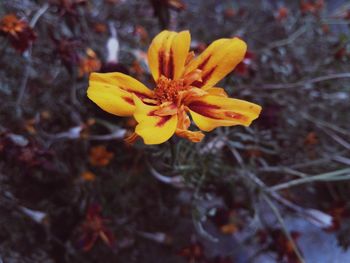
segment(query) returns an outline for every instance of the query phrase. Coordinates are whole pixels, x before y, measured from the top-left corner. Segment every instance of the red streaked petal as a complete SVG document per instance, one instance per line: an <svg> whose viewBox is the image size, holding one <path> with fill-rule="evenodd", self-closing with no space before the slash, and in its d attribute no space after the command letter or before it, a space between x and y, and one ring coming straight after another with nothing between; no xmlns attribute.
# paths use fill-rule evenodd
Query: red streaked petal
<svg viewBox="0 0 350 263"><path fill-rule="evenodd" d="M245 42L238 38L233 38L231 39L220 39L215 41L200 55L196 58L191 61L186 67L185 71L185 75L186 75L197 69L202 71L202 76L201 74L202 81L197 81L192 84L197 87L206 89L212 87L234 69L236 65L242 61L244 57L247 47Z"/></svg>
<svg viewBox="0 0 350 263"><path fill-rule="evenodd" d="M143 138L145 144L160 144L168 140L175 132L177 125L178 119L177 114L171 115L164 115L165 112L161 112L162 114L158 115L157 112L163 110L158 106L152 106L144 104L137 96L134 96L135 108L134 117L138 123L135 130L136 134Z"/></svg>
<svg viewBox="0 0 350 263"><path fill-rule="evenodd" d="M133 94L142 99L149 100L153 98L153 91L150 90L140 82L133 78L127 75L120 73L91 73L89 81L89 87L87 93L88 97L100 107L104 110L110 113L114 114L118 116L131 116L135 109Z"/></svg>
<svg viewBox="0 0 350 263"><path fill-rule="evenodd" d="M217 127L222 126L229 126L238 125L249 126L253 120L257 118L261 111L261 106L242 100L234 99L221 96L206 95L201 97L196 98L187 105L190 111L192 118L195 123L201 130L206 131L210 131Z"/></svg>
<svg viewBox="0 0 350 263"><path fill-rule="evenodd" d="M190 43L190 33L187 31L178 32L180 33L165 30L158 34L153 40L148 51L148 60L150 69L153 77L156 82L160 76L164 76L170 79L178 79L182 76L184 69L184 65L189 51Z"/></svg>

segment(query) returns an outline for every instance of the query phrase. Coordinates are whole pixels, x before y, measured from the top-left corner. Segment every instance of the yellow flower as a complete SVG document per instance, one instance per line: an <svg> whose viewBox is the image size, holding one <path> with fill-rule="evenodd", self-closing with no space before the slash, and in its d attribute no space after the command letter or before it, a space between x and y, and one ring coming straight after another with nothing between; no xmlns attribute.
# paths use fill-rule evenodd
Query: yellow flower
<svg viewBox="0 0 350 263"><path fill-rule="evenodd" d="M120 73L91 73L87 94L89 98L105 111L118 116L133 116L138 123L135 129L135 133L129 138L130 142L142 136L145 144L159 144L165 142L175 134L194 142L200 142L205 135L200 131L190 131L189 127L191 123L188 114L190 114L194 123L203 131L210 131L217 127L239 125L249 126L253 120L257 118L261 111L261 106L241 100L229 98L223 89L215 86L218 82L234 69L237 64L241 62L244 57L247 48L245 42L237 38L216 40L205 50L198 57L194 57L194 52L189 52L190 44L190 33L186 31L179 32L161 31L153 40L148 51L148 57L149 67L156 84L153 90L149 89L139 81L127 75Z"/></svg>

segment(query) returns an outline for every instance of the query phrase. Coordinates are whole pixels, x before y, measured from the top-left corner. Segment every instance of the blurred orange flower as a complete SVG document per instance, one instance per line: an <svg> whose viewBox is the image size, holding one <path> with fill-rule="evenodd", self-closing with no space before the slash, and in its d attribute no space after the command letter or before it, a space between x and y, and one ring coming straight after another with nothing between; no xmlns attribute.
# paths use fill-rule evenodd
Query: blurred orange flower
<svg viewBox="0 0 350 263"><path fill-rule="evenodd" d="M90 150L89 160L92 165L95 166L105 166L109 164L112 159L113 159L114 155L113 153L108 151L104 145L101 145L93 147Z"/></svg>
<svg viewBox="0 0 350 263"><path fill-rule="evenodd" d="M134 34L140 38L140 39L143 43L147 42L149 37L148 34L147 30L141 25L136 25L134 30Z"/></svg>
<svg viewBox="0 0 350 263"><path fill-rule="evenodd" d="M131 143L141 136L146 144L159 144L166 141L175 134L194 142L200 142L205 135L200 131L189 131L191 123L188 113L191 115L192 119L199 129L207 132L221 126L231 126L238 125L249 126L253 120L257 118L262 110L260 106L246 101L229 98L223 89L215 86L218 82L234 69L243 59L247 48L245 42L238 38L216 40L203 51L198 57L194 58L193 52L189 52L191 39L188 30L180 33L164 30L154 38L148 51L148 61L151 72L156 83L155 89L151 90L137 80L127 75L120 73L91 73L87 96L104 110L118 116L133 116L138 123L134 134L127 139Z"/></svg>
<svg viewBox="0 0 350 263"><path fill-rule="evenodd" d="M100 70L101 66L101 62L98 58L96 54L91 48L87 48L86 53L86 57L81 59L80 58L79 69L79 77L83 77L86 74L88 74L92 72Z"/></svg>
<svg viewBox="0 0 350 263"><path fill-rule="evenodd" d="M13 36L14 37L18 37L18 33L19 34L25 30L28 26L28 25L25 21L21 20L20 20L13 14L8 14L1 19L0 24L0 30L5 33L7 33Z"/></svg>
<svg viewBox="0 0 350 263"><path fill-rule="evenodd" d="M306 137L304 141L304 144L307 145L315 145L319 143L318 137L316 133L314 132L309 132Z"/></svg>
<svg viewBox="0 0 350 263"><path fill-rule="evenodd" d="M281 21L287 18L289 13L289 12L288 8L284 7L280 7L277 12L275 16L276 18L276 20Z"/></svg>
<svg viewBox="0 0 350 263"><path fill-rule="evenodd" d="M24 122L24 127L27 132L33 135L37 133L36 127L35 127L37 123L37 119L36 118L32 118L27 120Z"/></svg>
<svg viewBox="0 0 350 263"><path fill-rule="evenodd" d="M90 182L95 180L96 179L96 175L89 171L84 171L86 172L83 172L80 176L83 181Z"/></svg>
<svg viewBox="0 0 350 263"><path fill-rule="evenodd" d="M226 8L224 11L224 15L226 18L230 18L235 16L236 14L236 10L234 8L230 7Z"/></svg>
<svg viewBox="0 0 350 263"><path fill-rule="evenodd" d="M107 25L103 23L99 22L95 22L97 23L94 23L93 28L95 32L100 33L106 33L108 29Z"/></svg>
<svg viewBox="0 0 350 263"><path fill-rule="evenodd" d="M19 19L13 14L8 14L3 17L0 21L0 33L8 37L11 43L14 48L23 53L36 38L36 36L32 28L29 26L27 22Z"/></svg>

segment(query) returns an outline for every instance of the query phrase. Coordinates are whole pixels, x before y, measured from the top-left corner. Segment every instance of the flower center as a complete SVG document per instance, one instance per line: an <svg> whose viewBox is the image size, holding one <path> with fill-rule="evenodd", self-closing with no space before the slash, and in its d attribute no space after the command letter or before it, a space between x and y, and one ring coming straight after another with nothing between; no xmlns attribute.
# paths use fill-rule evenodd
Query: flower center
<svg viewBox="0 0 350 263"><path fill-rule="evenodd" d="M180 91L186 90L188 87L184 86L184 80L182 79L176 80L172 80L167 78L163 76L162 76L157 80L157 85L154 91L157 99L160 103L169 102L176 102L177 99Z"/></svg>
<svg viewBox="0 0 350 263"><path fill-rule="evenodd" d="M160 104L167 102L172 102L176 103L181 101L181 97L179 100L178 98L181 91L191 90L191 84L196 81L202 81L201 77L202 71L197 69L187 74L180 79L176 80L169 79L162 75L158 80L156 86L155 90L154 90L156 98Z"/></svg>

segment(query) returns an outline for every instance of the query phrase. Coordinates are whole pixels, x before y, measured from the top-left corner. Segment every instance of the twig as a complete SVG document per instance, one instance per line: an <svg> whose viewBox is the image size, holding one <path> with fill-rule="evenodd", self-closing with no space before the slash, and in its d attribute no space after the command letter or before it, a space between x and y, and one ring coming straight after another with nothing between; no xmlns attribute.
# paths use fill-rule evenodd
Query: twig
<svg viewBox="0 0 350 263"><path fill-rule="evenodd" d="M338 132L346 136L350 136L350 132L349 131L345 129L328 122L315 118L312 116L304 112L305 113L301 113L301 116L305 119L312 122L313 123L317 126L320 127L320 126L328 128L336 132Z"/></svg>
<svg viewBox="0 0 350 263"><path fill-rule="evenodd" d="M87 136L87 140L101 141L116 140L120 140L125 138L126 130L122 129L120 129L110 134L102 135L92 135L88 137Z"/></svg>
<svg viewBox="0 0 350 263"><path fill-rule="evenodd" d="M323 129L323 131L335 141L339 144L343 146L345 149L350 150L350 143L349 143L333 132L329 131L331 130Z"/></svg>
<svg viewBox="0 0 350 263"><path fill-rule="evenodd" d="M342 19L338 19L340 20L333 19L335 20L324 20L323 19L322 24L335 25L349 25L350 23L350 21L345 21Z"/></svg>
<svg viewBox="0 0 350 263"><path fill-rule="evenodd" d="M307 31L307 28L304 26L297 30L287 38L285 39L270 43L264 50L268 49L272 49L278 47L287 45L291 44L299 37Z"/></svg>
<svg viewBox="0 0 350 263"><path fill-rule="evenodd" d="M117 140L124 139L126 133L126 129L120 129L113 132L109 134L103 135L90 135L86 137L81 137L80 133L83 129L80 127L73 127L75 128L72 128L68 131L54 134L44 133L44 135L48 137L51 141L58 140L56 141L63 140L79 140L81 139L95 141L100 141Z"/></svg>
<svg viewBox="0 0 350 263"><path fill-rule="evenodd" d="M245 175L262 189L265 193L269 195L281 204L299 214L303 216L312 223L320 227L324 228L329 226L329 220L325 220L324 218L331 218L330 216L324 213L317 210L309 209L301 207L284 198L275 191L272 189L267 187L264 182L252 173L250 172L246 172Z"/></svg>
<svg viewBox="0 0 350 263"><path fill-rule="evenodd" d="M335 156L334 155L333 160L343 164L349 165L350 167L350 158L348 158L341 156Z"/></svg>
<svg viewBox="0 0 350 263"><path fill-rule="evenodd" d="M75 68L73 71L72 82L70 90L70 101L72 105L77 105L79 104L77 98L77 86L76 88L77 71Z"/></svg>
<svg viewBox="0 0 350 263"><path fill-rule="evenodd" d="M147 162L148 166L149 166L150 172L155 178L163 183L172 185L178 188L184 188L185 186L184 181L182 176L177 176L171 177L165 176L161 174L157 171Z"/></svg>
<svg viewBox="0 0 350 263"><path fill-rule="evenodd" d="M328 225L319 219L319 215L321 214L325 217L329 217L329 215L323 213L318 211L315 214L314 210L306 209L295 204L279 195L274 189L267 187L265 183L259 178L254 174L248 171L244 166L244 164L238 152L232 147L230 148L234 156L243 170L244 176L249 178L251 180L263 191L267 194L274 198L274 199L288 208L305 217L312 223L322 227L326 227ZM307 178L309 177L305 177L303 178Z"/></svg>
<svg viewBox="0 0 350 263"><path fill-rule="evenodd" d="M34 15L32 19L29 24L32 28L35 27L36 24L41 16L46 12L49 7L49 4L47 3L45 3Z"/></svg>
<svg viewBox="0 0 350 263"><path fill-rule="evenodd" d="M297 176L302 178L305 177L310 176L304 173L293 169L288 167L264 167L259 169L259 172L271 172L282 173L286 173L288 174Z"/></svg>
<svg viewBox="0 0 350 263"><path fill-rule="evenodd" d="M31 56L32 52L32 44L31 42L28 48L28 49L24 54L25 60L26 58L26 63L22 80L20 86L17 98L15 105L17 113L21 114L20 110L20 107L23 100L27 85L28 80L29 78L29 74L31 66L32 60ZM29 24L32 28L34 28L40 17L46 12L49 7L49 3L45 3L34 15Z"/></svg>
<svg viewBox="0 0 350 263"><path fill-rule="evenodd" d="M334 154L328 156L318 159L305 162L301 163L294 164L289 167L291 168L297 169L304 168L312 166L323 165L327 164L333 160ZM343 154L345 152L343 151L341 152L339 152L339 154Z"/></svg>
<svg viewBox="0 0 350 263"><path fill-rule="evenodd" d="M292 247L300 262L305 263L305 261L301 255L301 254L296 244L290 234L278 209L269 198L265 195L263 195L263 198L265 201L269 206L275 215L282 228Z"/></svg>
<svg viewBox="0 0 350 263"><path fill-rule="evenodd" d="M298 185L317 181L328 181L333 180L339 176L343 176L339 178L345 178L350 179L350 177L343 177L345 176L343 175L348 175L350 176L350 168L345 168L347 169L343 169L314 176L302 178L283 183L274 186L269 189L272 191L277 191L288 188Z"/></svg>
<svg viewBox="0 0 350 263"><path fill-rule="evenodd" d="M31 66L31 48L32 50L31 44L30 46L24 55L26 59L26 64L24 69L24 73L21 81L19 91L17 97L16 103L15 105L17 114L21 115L20 107L23 100L24 95L26 90L27 84L29 77L29 73Z"/></svg>

